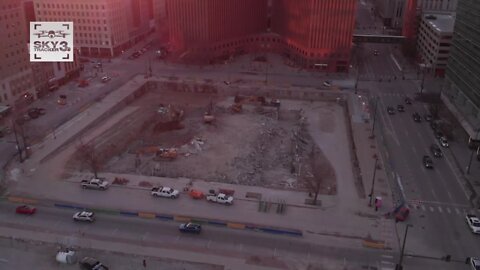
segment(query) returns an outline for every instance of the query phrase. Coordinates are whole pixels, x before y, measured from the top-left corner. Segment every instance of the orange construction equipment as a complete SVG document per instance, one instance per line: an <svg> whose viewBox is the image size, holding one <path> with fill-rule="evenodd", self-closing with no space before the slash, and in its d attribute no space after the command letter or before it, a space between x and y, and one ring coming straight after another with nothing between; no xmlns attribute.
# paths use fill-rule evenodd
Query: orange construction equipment
<svg viewBox="0 0 480 270"><path fill-rule="evenodd" d="M166 149L160 148L156 153L156 155L157 157L162 159L173 160L177 158L178 156L177 149L175 148L170 148Z"/></svg>
<svg viewBox="0 0 480 270"><path fill-rule="evenodd" d="M189 194L191 198L196 199L203 199L204 197L204 193L198 190L197 190L191 189L193 190L190 190Z"/></svg>

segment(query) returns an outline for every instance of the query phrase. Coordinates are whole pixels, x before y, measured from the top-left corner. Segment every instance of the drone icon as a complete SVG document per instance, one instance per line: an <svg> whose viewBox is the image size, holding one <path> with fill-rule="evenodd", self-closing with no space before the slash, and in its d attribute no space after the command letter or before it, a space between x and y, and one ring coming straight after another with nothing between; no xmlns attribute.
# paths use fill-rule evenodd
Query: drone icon
<svg viewBox="0 0 480 270"><path fill-rule="evenodd" d="M38 38L45 37L53 38L58 37L66 38L65 37L70 34L68 33L66 33L61 30L55 31L52 30L48 31L43 30L38 33L33 34L36 35L37 35Z"/></svg>

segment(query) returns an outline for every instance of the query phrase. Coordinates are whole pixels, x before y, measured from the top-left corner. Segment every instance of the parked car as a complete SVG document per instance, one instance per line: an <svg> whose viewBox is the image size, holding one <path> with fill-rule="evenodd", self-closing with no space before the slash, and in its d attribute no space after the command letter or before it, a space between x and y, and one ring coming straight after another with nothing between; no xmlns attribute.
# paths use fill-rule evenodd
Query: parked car
<svg viewBox="0 0 480 270"><path fill-rule="evenodd" d="M387 113L390 115L394 115L395 113L395 111L393 107L389 106L387 108Z"/></svg>
<svg viewBox="0 0 480 270"><path fill-rule="evenodd" d="M32 215L36 212L36 208L28 205L21 205L16 208L16 213L19 214Z"/></svg>
<svg viewBox="0 0 480 270"><path fill-rule="evenodd" d="M424 119L429 122L432 120L432 115L430 114L424 114Z"/></svg>
<svg viewBox="0 0 480 270"><path fill-rule="evenodd" d="M426 167L424 168L433 169L433 161L430 156L426 155L424 155L423 158L423 165Z"/></svg>
<svg viewBox="0 0 480 270"><path fill-rule="evenodd" d="M73 220L76 221L93 222L95 219L95 215L93 212L87 211L83 211L79 212L76 212L73 216Z"/></svg>
<svg viewBox="0 0 480 270"><path fill-rule="evenodd" d="M104 190L108 189L109 185L109 182L102 178L92 178L88 180L85 179L81 181L81 184L82 188L87 189L91 189Z"/></svg>
<svg viewBox="0 0 480 270"><path fill-rule="evenodd" d="M406 104L411 105L412 104L412 100L408 97L405 97L405 100L404 100Z"/></svg>
<svg viewBox="0 0 480 270"><path fill-rule="evenodd" d="M178 198L179 194L179 191L171 188L169 187L164 187L160 186L158 187L153 187L151 190L151 195L155 197L165 197L174 199Z"/></svg>
<svg viewBox="0 0 480 270"><path fill-rule="evenodd" d="M414 121L417 122L421 122L421 118L420 114L419 114L416 112L415 111L412 115Z"/></svg>
<svg viewBox="0 0 480 270"><path fill-rule="evenodd" d="M57 100L57 104L61 105L65 105L66 104L67 96L65 95L59 95L59 98Z"/></svg>
<svg viewBox="0 0 480 270"><path fill-rule="evenodd" d="M410 211L408 207L401 207L397 213L395 215L395 222L404 221L408 218L409 214Z"/></svg>
<svg viewBox="0 0 480 270"><path fill-rule="evenodd" d="M82 268L82 269L89 270L108 270L109 268L101 263L99 260L89 257L84 257L79 263Z"/></svg>
<svg viewBox="0 0 480 270"><path fill-rule="evenodd" d="M107 76L105 76L101 78L102 83L105 83L111 80L111 77Z"/></svg>
<svg viewBox="0 0 480 270"><path fill-rule="evenodd" d="M233 197L231 196L229 196L223 193L215 194L209 193L206 197L207 201L209 201L227 205L232 205L233 203Z"/></svg>
<svg viewBox="0 0 480 270"><path fill-rule="evenodd" d="M184 223L179 225L179 229L181 232L190 233L195 233L199 234L200 233L202 228L200 224L192 223Z"/></svg>
<svg viewBox="0 0 480 270"><path fill-rule="evenodd" d="M434 157L442 157L443 155L443 154L440 148L437 144L432 144L430 148L431 151Z"/></svg>
<svg viewBox="0 0 480 270"><path fill-rule="evenodd" d="M439 138L444 137L444 134L440 131L436 130L434 133L436 139L441 139Z"/></svg>
<svg viewBox="0 0 480 270"><path fill-rule="evenodd" d="M437 122L433 121L430 122L430 128L431 126L432 130L436 131L439 126L439 124Z"/></svg>
<svg viewBox="0 0 480 270"><path fill-rule="evenodd" d="M373 52L374 56L378 56L379 55L379 51L377 49L373 50Z"/></svg>
<svg viewBox="0 0 480 270"><path fill-rule="evenodd" d="M445 136L443 136L439 138L440 145L445 148L448 148L449 146L448 141Z"/></svg>
<svg viewBox="0 0 480 270"><path fill-rule="evenodd" d="M476 234L480 234L480 219L476 216L471 214L467 214L466 216L466 220L467 224L472 232Z"/></svg>
<svg viewBox="0 0 480 270"><path fill-rule="evenodd" d="M405 110L404 106L400 104L396 106L398 107L397 108L398 112L404 112Z"/></svg>
<svg viewBox="0 0 480 270"><path fill-rule="evenodd" d="M89 86L89 84L88 80L83 79L79 81L78 86L79 87L83 88Z"/></svg>
<svg viewBox="0 0 480 270"><path fill-rule="evenodd" d="M329 80L323 82L323 86L328 87L332 86L331 85L331 81L327 81Z"/></svg>

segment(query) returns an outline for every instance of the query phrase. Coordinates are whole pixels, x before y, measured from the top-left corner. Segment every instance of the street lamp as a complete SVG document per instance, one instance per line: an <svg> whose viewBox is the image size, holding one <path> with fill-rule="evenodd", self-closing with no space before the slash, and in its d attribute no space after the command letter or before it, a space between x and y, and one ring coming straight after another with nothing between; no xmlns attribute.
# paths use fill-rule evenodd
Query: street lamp
<svg viewBox="0 0 480 270"><path fill-rule="evenodd" d="M372 206L373 194L375 182L375 178L376 174L378 161L378 157L375 157L375 161L373 174L371 190L369 196L370 197L368 206Z"/></svg>
<svg viewBox="0 0 480 270"><path fill-rule="evenodd" d="M373 123L372 130L370 138L374 139L372 138L376 137L374 135L375 124L376 122L376 118L378 103L378 97L377 97L375 102L375 106L373 119Z"/></svg>
<svg viewBox="0 0 480 270"><path fill-rule="evenodd" d="M471 162L472 164L473 156L475 148L472 148L472 149L469 162L466 173L469 174L470 174ZM478 128L476 133L475 140L478 140L479 132L480 132L480 128Z"/></svg>
<svg viewBox="0 0 480 270"><path fill-rule="evenodd" d="M413 227L413 225L407 223L406 228L403 241L401 252L399 260L399 263L396 265L395 270L402 270L403 268L402 264L403 260L405 246L408 232L409 227Z"/></svg>

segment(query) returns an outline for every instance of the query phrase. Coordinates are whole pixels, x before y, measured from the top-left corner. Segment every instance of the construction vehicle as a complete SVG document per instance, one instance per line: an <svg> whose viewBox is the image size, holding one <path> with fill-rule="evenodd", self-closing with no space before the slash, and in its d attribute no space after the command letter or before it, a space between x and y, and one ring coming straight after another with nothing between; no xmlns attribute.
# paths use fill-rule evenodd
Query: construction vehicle
<svg viewBox="0 0 480 270"><path fill-rule="evenodd" d="M178 153L176 148L167 148L169 149L160 148L156 153L156 157L160 159L169 160L173 160L177 158L178 157Z"/></svg>
<svg viewBox="0 0 480 270"><path fill-rule="evenodd" d="M264 96L248 96L236 95L234 99L234 103L230 107L230 111L233 113L238 113L242 112L243 108L243 104L250 104L260 106L268 106L280 108L280 100L276 99L272 99L268 102Z"/></svg>
<svg viewBox="0 0 480 270"><path fill-rule="evenodd" d="M213 103L211 100L207 108L207 109L204 114L204 123L210 124L214 122L215 120L215 116L213 114Z"/></svg>

